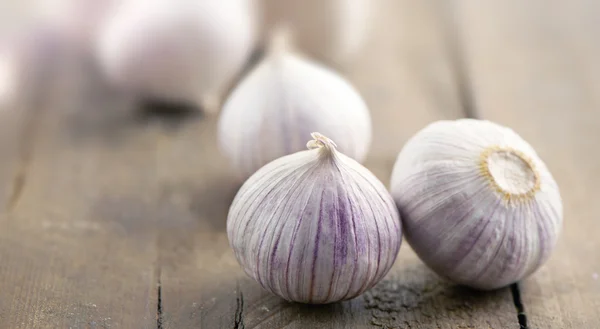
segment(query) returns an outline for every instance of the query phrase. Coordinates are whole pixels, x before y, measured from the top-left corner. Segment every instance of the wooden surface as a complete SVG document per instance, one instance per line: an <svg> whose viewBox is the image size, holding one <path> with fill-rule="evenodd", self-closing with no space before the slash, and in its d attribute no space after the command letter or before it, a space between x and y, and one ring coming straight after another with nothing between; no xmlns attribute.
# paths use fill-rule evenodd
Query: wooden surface
<svg viewBox="0 0 600 329"><path fill-rule="evenodd" d="M395 157L407 139L430 121L468 116L490 119L514 128L539 151L560 185L565 207L565 225L558 247L547 265L518 285L485 294L443 282L420 262L405 242L393 269L381 283L355 300L324 306L310 306L288 303L268 293L244 275L229 248L224 228L228 207L241 182L234 180L215 143L216 118L184 110L170 115L154 106L151 111L105 87L89 65L62 70L64 86L39 86L28 101L0 114L0 328L424 328L600 328L600 243L594 234L600 231L599 187L600 159L596 153L600 132L600 25L600 6L592 0L558 1L495 1L465 0L454 5L438 0L387 0L367 54L344 73L358 87L373 113L374 139L367 165L387 186Z"/></svg>

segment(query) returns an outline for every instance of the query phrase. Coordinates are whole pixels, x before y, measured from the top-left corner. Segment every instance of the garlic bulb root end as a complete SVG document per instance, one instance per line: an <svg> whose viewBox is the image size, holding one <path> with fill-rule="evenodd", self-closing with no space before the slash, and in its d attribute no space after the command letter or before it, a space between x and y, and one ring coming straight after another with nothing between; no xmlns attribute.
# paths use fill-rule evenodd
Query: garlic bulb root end
<svg viewBox="0 0 600 329"><path fill-rule="evenodd" d="M532 160L523 153L512 148L496 146L492 146L485 149L480 155L479 167L482 176L486 178L494 190L501 195L504 200L510 204L522 203L531 200L540 189L540 176Z"/></svg>

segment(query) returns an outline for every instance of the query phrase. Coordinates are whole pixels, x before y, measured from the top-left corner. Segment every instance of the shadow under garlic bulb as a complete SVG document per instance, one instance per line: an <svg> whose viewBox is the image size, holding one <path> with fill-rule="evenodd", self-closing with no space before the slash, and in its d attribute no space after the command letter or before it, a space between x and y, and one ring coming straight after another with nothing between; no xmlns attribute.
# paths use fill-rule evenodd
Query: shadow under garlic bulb
<svg viewBox="0 0 600 329"><path fill-rule="evenodd" d="M280 158L266 165L247 180L238 192L230 208L227 221L227 230L229 241L237 259L247 274L267 290L287 300L304 303L323 304L354 298L379 282L391 268L398 253L402 239L400 220L392 199L385 187L370 171L354 160L337 151L333 141L318 133L312 133L313 139L308 144L309 149Z"/></svg>
<svg viewBox="0 0 600 329"><path fill-rule="evenodd" d="M531 146L512 130L488 121L469 119L452 121L440 121L430 124L410 139L398 156L392 175L391 191L402 217L406 239L421 259L438 274L460 284L483 290L496 289L516 282L537 270L549 257L556 243L562 227L563 209L558 186L546 166Z"/></svg>

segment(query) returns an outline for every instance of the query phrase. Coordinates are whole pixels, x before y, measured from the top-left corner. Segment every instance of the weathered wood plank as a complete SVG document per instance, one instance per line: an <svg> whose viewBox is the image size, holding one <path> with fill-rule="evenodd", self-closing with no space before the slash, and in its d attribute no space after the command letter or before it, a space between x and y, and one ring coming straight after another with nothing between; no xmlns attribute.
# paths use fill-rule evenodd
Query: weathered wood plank
<svg viewBox="0 0 600 329"><path fill-rule="evenodd" d="M159 156L159 172L163 195L161 208L172 215L173 226L162 228L160 239L162 328L448 328L507 328L519 326L509 289L487 294L474 292L443 282L423 265L405 242L396 264L384 281L363 296L350 301L324 306L310 306L288 303L266 292L244 275L229 248L225 232L225 224L228 207L241 183L233 179L226 162L218 152L215 139L215 117L184 125L164 139ZM385 2L391 7L385 8L369 52L357 67L346 73L366 98L372 111L374 124L374 141L367 166L387 185L397 153L408 138L432 120L456 118L463 115L454 81L454 76L441 30L438 9L430 1L404 0Z"/></svg>
<svg viewBox="0 0 600 329"><path fill-rule="evenodd" d="M61 66L58 73L69 78L61 88L55 89L38 106L44 107L39 111L28 163L23 171L23 185L0 220L0 318L0 328L157 328L156 219L152 206L157 143L160 132L145 122L137 122L132 104L101 87L88 71L75 71L74 61L68 61L69 66ZM54 76L54 82L64 81Z"/></svg>
<svg viewBox="0 0 600 329"><path fill-rule="evenodd" d="M521 284L521 295L530 328L600 328L600 257L598 253L600 242L592 235L600 230L600 206L597 201L600 196L598 174L600 170L600 158L597 151L600 138L600 66L597 60L600 55L600 41L598 37L600 8L597 2L584 0L566 1L489 1L470 0L461 3L459 16L477 110L480 116L512 127L534 146L550 168L559 184L564 203L565 223L560 241L548 264Z"/></svg>

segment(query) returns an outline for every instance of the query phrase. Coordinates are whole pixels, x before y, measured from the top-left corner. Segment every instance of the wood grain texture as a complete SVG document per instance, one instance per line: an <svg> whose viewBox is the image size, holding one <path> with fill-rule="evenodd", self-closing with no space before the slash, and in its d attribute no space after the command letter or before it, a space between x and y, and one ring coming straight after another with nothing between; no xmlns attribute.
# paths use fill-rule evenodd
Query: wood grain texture
<svg viewBox="0 0 600 329"><path fill-rule="evenodd" d="M492 293L479 293L443 282L422 264L408 245L404 244L394 268L380 284L362 296L350 301L324 306L311 306L289 303L266 292L243 274L229 247L225 232L227 209L241 183L236 181L216 146L216 117L186 122L164 136L159 153L159 177L162 194L159 206L166 213L170 213L173 225L161 228L160 243L162 328L358 328L503 328L518 327L516 312L508 288ZM433 120L457 118L463 115L454 81L455 77L448 56L437 7L430 1L404 0L385 2L390 6L384 10L380 25L370 45L370 50L356 67L344 72L363 94L372 112L374 124L374 139L367 165L387 186L394 161L404 142L414 133Z"/></svg>
<svg viewBox="0 0 600 329"><path fill-rule="evenodd" d="M151 204L156 166L155 156L159 132L147 124L134 119L134 109L130 102L109 92L95 81L88 71L78 71L72 57L58 72L69 81L53 78L54 84L62 85L37 104L43 108L36 113L36 133L33 138L29 163L23 171L23 187L0 219L0 322L1 328L156 328L156 298L156 218Z"/></svg>
<svg viewBox="0 0 600 329"><path fill-rule="evenodd" d="M593 235L600 230L599 180L600 160L597 150L600 137L600 66L597 60L600 55L599 21L600 7L597 2L584 0L566 1L487 1L471 0L462 2L458 11L477 111L479 116L512 127L535 147L557 180L563 198L565 219L563 233L556 249L548 263L521 284L521 296L530 328L600 328L600 254L600 243Z"/></svg>

